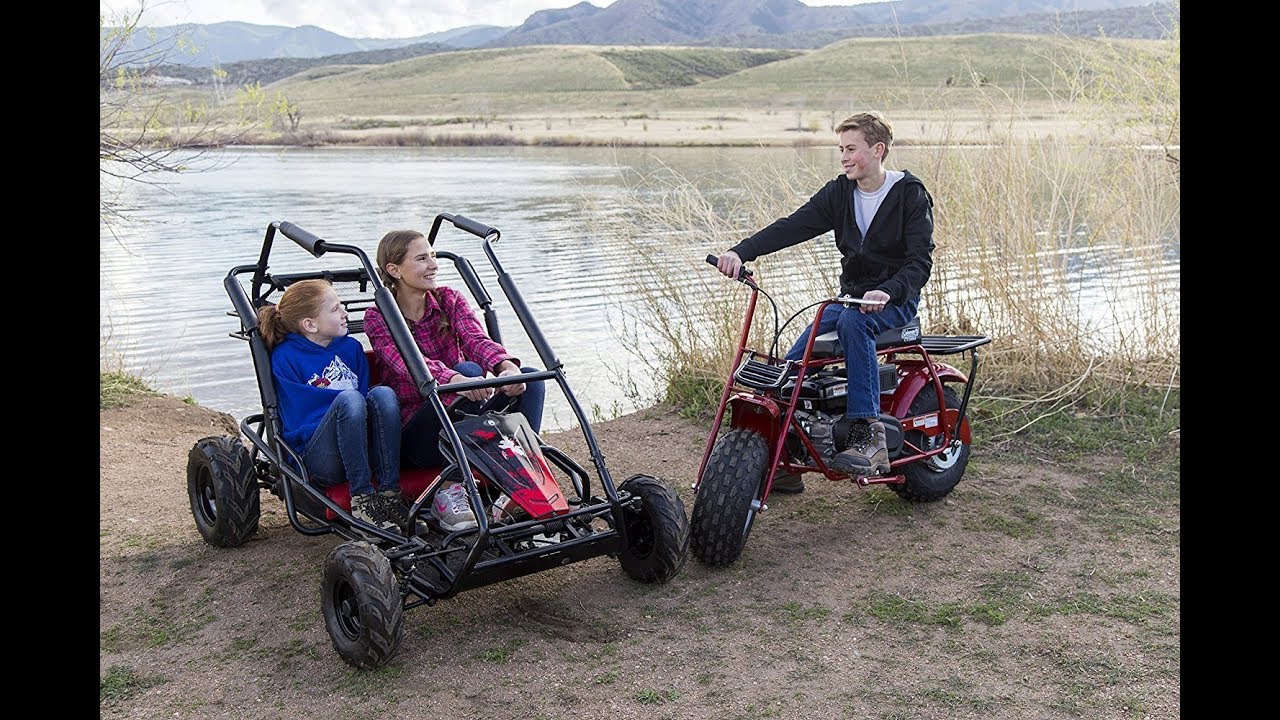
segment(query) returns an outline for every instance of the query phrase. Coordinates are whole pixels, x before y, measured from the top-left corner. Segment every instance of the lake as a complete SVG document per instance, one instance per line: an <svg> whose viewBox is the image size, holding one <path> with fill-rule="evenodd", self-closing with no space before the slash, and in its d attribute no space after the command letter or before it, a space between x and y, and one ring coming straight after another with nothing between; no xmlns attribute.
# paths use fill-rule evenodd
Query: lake
<svg viewBox="0 0 1280 720"><path fill-rule="evenodd" d="M413 228L428 231L437 213L460 214L501 230L495 250L505 271L512 275L565 369L572 391L589 414L594 405L605 417L635 410L618 377L633 367L633 359L618 345L611 328L626 305L611 292L620 277L653 258L639 258L586 232L589 223L627 223L615 200L625 191L620 167L646 173L664 164L688 177L713 176L732 165L798 153L830 154L830 150L679 148L613 150L602 148L233 148L193 159L217 163L166 178L163 187L130 182L118 188L131 222L113 235L104 225L100 239L100 319L103 353L121 357L127 369L159 389L242 418L261 409L247 344L228 335L239 327L221 283L232 267L256 261L269 222L290 221L327 240L361 246L373 259L378 239L390 229ZM527 364L541 365L503 296L478 239L445 223L435 247L469 257L495 301L504 343ZM315 259L279 235L272 253L272 272L319 268L330 258ZM545 428L562 430L576 422L561 392L548 387ZM459 278L451 272L444 282L466 292ZM588 211L582 199L588 195L597 206ZM631 378L643 391L645 374Z"/></svg>
<svg viewBox="0 0 1280 720"><path fill-rule="evenodd" d="M662 169L677 172L710 195L732 191L725 179L741 168L802 161L812 166L839 168L833 148L564 148L560 147L424 148L300 148L254 147L191 156L194 171L164 178L161 186L129 182L102 192L117 192L130 220L113 234L104 224L100 234L100 320L102 357L121 358L125 369L163 391L242 418L261 409L247 344L228 335L239 328L221 282L233 266L256 262L269 222L290 221L329 241L360 246L373 258L378 240L389 229L414 228L427 232L438 212L462 215L502 231L495 250L505 271L513 276L556 355L563 363L572 391L589 415L608 417L635 410L627 384L646 397L653 386L645 369L619 342L618 328L631 302L618 291L621 279L656 262L671 262L674 255L639 256L611 239L609 229L634 222L624 202L629 182ZM505 345L526 364L542 365L507 304L477 238L444 223L435 247L469 257L493 298ZM1088 299L1100 288L1113 288L1126 271L1092 254L1082 255L1079 292L1082 316L1115 307ZM285 272L351 264L350 256L314 258L277 235L270 271ZM576 422L559 389L548 387L544 429L566 429ZM1166 265L1176 304L1178 260L1175 252ZM680 245L680 253L701 256L724 248L695 246ZM464 285L446 263L444 282L465 292Z"/></svg>

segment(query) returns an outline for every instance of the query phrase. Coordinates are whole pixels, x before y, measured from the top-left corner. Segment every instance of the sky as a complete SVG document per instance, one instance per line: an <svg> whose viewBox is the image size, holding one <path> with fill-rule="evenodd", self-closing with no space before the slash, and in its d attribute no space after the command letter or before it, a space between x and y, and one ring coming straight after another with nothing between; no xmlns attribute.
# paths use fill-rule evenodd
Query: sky
<svg viewBox="0 0 1280 720"><path fill-rule="evenodd" d="M571 7L581 0L147 0L140 24L146 26L164 26L186 23L207 24L226 21L292 27L311 25L351 38L390 38L411 37L473 25L517 26L537 10ZM100 0L100 13L108 19L123 12L136 13L139 0ZM884 0L800 0L811 6L853 5ZM597 7L607 7L617 0L586 0Z"/></svg>

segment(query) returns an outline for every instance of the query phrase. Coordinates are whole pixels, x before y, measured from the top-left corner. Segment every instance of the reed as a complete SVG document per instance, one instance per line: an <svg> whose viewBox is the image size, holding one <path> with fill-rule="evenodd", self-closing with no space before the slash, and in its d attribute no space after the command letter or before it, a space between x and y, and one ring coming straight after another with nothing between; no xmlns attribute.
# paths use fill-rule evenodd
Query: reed
<svg viewBox="0 0 1280 720"><path fill-rule="evenodd" d="M1179 272L1175 270L1180 246L1180 187L1178 171L1177 34L1171 46L1148 56L1145 50L1108 45L1110 57L1073 56L1055 47L1058 81L988 95L983 108L985 137L966 136L928 147L897 146L888 158L890 168L907 168L922 178L935 200L935 268L922 296L922 319L929 334L988 334L995 341L985 348L975 398L1019 408L1031 417L1067 409L1103 411L1125 408L1134 390L1162 389L1176 401L1180 371ZM632 279L623 296L643 298L627 332L629 348L658 380L656 397L634 399L639 402L669 401L695 414L716 405L735 348L747 293L703 263L706 253L718 253L799 206L840 168L810 166L798 159L769 167L740 168L724 185L742 188L731 197L708 197L692 182L667 168L633 181L623 209L636 222L618 239L638 252L684 258ZM828 235L753 262L762 287L782 306L782 318L836 292L839 260ZM1007 129L1032 112L1044 112L1043 95L1052 99L1052 112L1071 118L1099 118L1072 138L1016 135ZM767 350L773 321L762 298L750 347ZM812 309L795 321L779 341L781 354L812 316ZM1136 96L1123 89L1147 88ZM1034 111L1024 98L1035 95Z"/></svg>

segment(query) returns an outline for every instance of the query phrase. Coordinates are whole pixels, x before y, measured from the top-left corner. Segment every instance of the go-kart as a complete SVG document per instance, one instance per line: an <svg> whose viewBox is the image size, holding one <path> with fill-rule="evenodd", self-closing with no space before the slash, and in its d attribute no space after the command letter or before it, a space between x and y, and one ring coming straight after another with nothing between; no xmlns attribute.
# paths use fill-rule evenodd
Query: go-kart
<svg viewBox="0 0 1280 720"><path fill-rule="evenodd" d="M534 433L522 414L501 407L502 391L478 408L446 406L401 313L364 251L357 246L330 242L288 221L270 222L256 263L234 267L223 280L240 327L231 336L247 342L253 361L263 410L240 421L241 436L212 436L199 440L190 451L186 479L195 526L206 543L220 547L238 547L254 536L260 521L260 491L265 489L283 501L290 526L303 535L335 535L342 539L325 560L321 598L324 620L335 650L349 664L362 670L383 665L395 655L402 641L404 611L454 596L461 591L605 555L616 557L626 575L644 584L670 581L685 564L689 538L687 514L673 486L653 476L635 475L615 486L587 418L566 381L563 365L548 344L510 275L504 271L493 249L500 231L462 216L439 213L428 235L433 244L444 220L482 239L483 249L514 312L547 369L512 377L482 377L448 386L450 392L538 381L557 383L577 419L599 482L595 487L584 467ZM441 419L440 440L445 467L401 470L407 521L393 530L375 526L352 516L346 483L322 488L311 480L300 457L284 441L269 351L257 328L256 311L297 281L312 278L329 280L349 313L348 331L358 337L363 331L363 311L373 305L380 311L419 391ZM289 273L269 272L273 242L279 232L316 258L329 254L352 256L352 267ZM478 526L449 532L426 511L443 483L463 484ZM437 258L451 261L480 308L490 337L501 342L494 304L467 258L438 249ZM368 350L373 385L380 375L375 354Z"/></svg>
<svg viewBox="0 0 1280 720"><path fill-rule="evenodd" d="M992 340L985 336L923 335L917 317L904 327L887 329L876 337L880 387L880 419L885 427L891 471L882 475L852 475L830 468L827 463L848 445L849 429L845 417L847 388L843 351L835 331L810 334L800 361L777 357L778 340L788 324L777 325L777 304L765 293L774 310L775 326L769 352L748 347L760 288L745 265L736 280L752 289L736 351L705 448L695 484L696 496L690 524L691 550L700 561L713 566L729 565L739 558L758 514L768 510L767 500L777 475L817 472L829 480L853 480L858 486L887 485L902 499L914 502L933 502L949 494L961 480L970 456L970 427L966 414L978 364L978 348ZM967 352L972 356L968 375L933 358ZM791 319L816 306L816 318L832 303L856 304L861 300L842 296L825 299L796 312ZM727 432L720 434L727 410L731 417ZM715 266L717 258L710 254L705 261Z"/></svg>

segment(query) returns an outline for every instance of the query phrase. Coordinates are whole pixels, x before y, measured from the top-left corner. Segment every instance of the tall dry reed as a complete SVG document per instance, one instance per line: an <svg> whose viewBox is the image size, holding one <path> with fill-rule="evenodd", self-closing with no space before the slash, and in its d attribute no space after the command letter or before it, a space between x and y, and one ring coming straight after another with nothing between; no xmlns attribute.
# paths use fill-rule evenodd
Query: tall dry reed
<svg viewBox="0 0 1280 720"><path fill-rule="evenodd" d="M1016 92L995 93L984 108L986 136L921 148L895 147L888 160L891 168L907 167L923 179L935 200L934 271L922 295L922 317L928 334L988 334L994 341L983 350L977 399L1019 399L1043 409L1123 407L1129 390L1153 387L1176 393L1179 380L1180 197L1177 128L1159 127L1178 118L1159 104L1177 101L1176 66L1169 86L1169 57L1135 58L1121 48L1114 57L1061 58L1063 79L1050 110L1069 118L1099 118L1074 135L1029 137L1007 131L1014 121L1045 108L1024 106ZM668 400L696 413L717 401L733 355L748 293L723 277L702 261L798 207L840 168L809 166L798 153L794 159L763 167L742 167L716 183L696 183L667 168L632 180L623 210L633 221L618 239L640 254L679 258L633 278L624 293L642 304L624 329L628 348L657 380L656 395L637 402ZM838 258L829 234L752 262L761 285L780 305L780 320L837 292ZM750 347L770 350L775 319L762 297ZM1160 83L1166 94L1145 93L1135 106L1114 89L1127 84L1144 87ZM812 316L812 309L796 318L778 340L781 355ZM701 187L740 187L737 193L708 194ZM1165 73L1160 79L1124 75L1138 72ZM1106 93L1090 82L1107 77ZM1138 136L1166 140L1139 144Z"/></svg>

